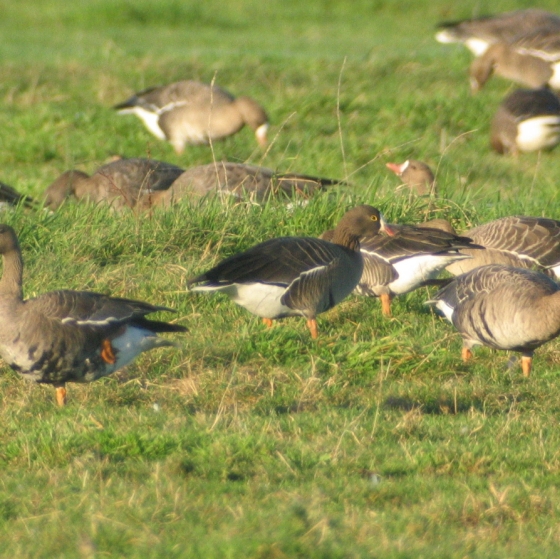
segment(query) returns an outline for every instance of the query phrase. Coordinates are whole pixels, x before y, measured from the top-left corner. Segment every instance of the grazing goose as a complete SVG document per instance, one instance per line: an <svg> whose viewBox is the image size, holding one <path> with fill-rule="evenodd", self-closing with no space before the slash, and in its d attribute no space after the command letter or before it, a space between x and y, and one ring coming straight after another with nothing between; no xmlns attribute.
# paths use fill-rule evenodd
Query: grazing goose
<svg viewBox="0 0 560 559"><path fill-rule="evenodd" d="M492 44L499 42L510 43L520 36L530 34L542 28L547 29L551 28L560 29L560 16L538 9L527 9L503 13L497 15L452 22L443 22L438 25L441 29L436 35L436 40L441 43L462 43L476 56L482 56Z"/></svg>
<svg viewBox="0 0 560 559"><path fill-rule="evenodd" d="M463 274L477 267L492 264L499 264L524 268L534 268L560 278L560 221L546 218L521 216L510 216L491 221L474 228L464 233L476 243L485 247L483 251L464 249L460 252L468 254L473 258L454 263L447 268L449 272L455 275Z"/></svg>
<svg viewBox="0 0 560 559"><path fill-rule="evenodd" d="M524 376L530 375L534 350L560 334L560 286L553 280L538 272L500 265L491 265L478 268L460 276L437 293L433 300L427 302L436 306L457 329L463 338L462 358L467 362L472 356L471 348L475 345L484 345L496 349L517 351L522 353L521 363Z"/></svg>
<svg viewBox="0 0 560 559"><path fill-rule="evenodd" d="M57 209L65 199L72 196L76 198L96 203L106 202L114 209L121 209L125 207L135 207L144 190L154 191L165 190L183 173L184 169L168 163L150 159L132 158L117 160L102 166L90 177L85 173L73 170L65 172L50 185L45 192L45 205L52 209Z"/></svg>
<svg viewBox="0 0 560 559"><path fill-rule="evenodd" d="M520 152L538 151L552 148L560 142L560 101L556 95L547 89L528 90L520 89L510 94L501 104L493 119L491 126L491 144L494 150L500 153L508 153L516 155Z"/></svg>
<svg viewBox="0 0 560 559"><path fill-rule="evenodd" d="M27 208L36 207L36 202L32 198L26 195L21 194L12 187L4 183L0 182L0 206L16 206L21 203Z"/></svg>
<svg viewBox="0 0 560 559"><path fill-rule="evenodd" d="M280 194L289 197L296 195L308 196L328 185L341 184L341 181L291 173L282 174L266 168L231 162L217 162L206 165L198 166L188 169L177 178L169 189L152 194L149 205L159 205L168 206L184 197L199 198L212 194L224 194L240 200L244 198L248 198L258 201Z"/></svg>
<svg viewBox="0 0 560 559"><path fill-rule="evenodd" d="M24 300L22 286L23 261L16 234L10 226L1 224L0 229L0 253L3 257L3 270L0 287L0 355L10 367L27 379L39 383L53 384L56 388L57 403L64 405L66 398L65 382L90 382L113 373L130 362L140 353L158 347L173 345L170 341L156 335L160 332L182 332L187 330L183 326L146 319L146 315L155 312L172 310L165 307L155 306L144 302L110 297L96 293L64 290L46 293L35 298Z"/></svg>
<svg viewBox="0 0 560 559"><path fill-rule="evenodd" d="M160 139L169 141L177 153L182 153L186 144L206 144L232 135L239 131L244 125L248 125L255 133L258 142L262 147L267 144L268 117L263 108L253 99L245 96L236 98L228 92L217 86L189 80L184 80L164 86L147 89L136 94L124 102L113 107L121 114L135 114L142 120L150 132Z"/></svg>
<svg viewBox="0 0 560 559"><path fill-rule="evenodd" d="M412 160L408 160L401 164L391 163L385 165L398 176L402 179L404 185L408 187L412 191L419 195L435 194L435 178L433 173L429 166L421 161Z"/></svg>
<svg viewBox="0 0 560 559"><path fill-rule="evenodd" d="M331 242L319 239L303 237L282 237L263 242L242 253L229 257L207 272L188 281L188 287L193 291L223 292L239 305L260 317L270 326L272 319L296 315L305 317L313 340L318 337L316 316L330 309L349 295L356 286L362 274L363 264L359 249L359 238L367 235L374 236L381 231L391 234L380 212L370 206L358 206L345 214L334 231Z"/></svg>
<svg viewBox="0 0 560 559"><path fill-rule="evenodd" d="M393 236L381 235L367 235L360 238L360 249L364 262L364 267L362 276L354 291L360 295L381 298L383 316L391 316L391 302L394 296L408 293L420 287L432 284L441 271L451 263L470 258L469 255L461 254L458 250L467 247L481 249L468 238L461 237L438 228L390 224ZM328 240L332 237L333 231L324 232L321 237Z"/></svg>

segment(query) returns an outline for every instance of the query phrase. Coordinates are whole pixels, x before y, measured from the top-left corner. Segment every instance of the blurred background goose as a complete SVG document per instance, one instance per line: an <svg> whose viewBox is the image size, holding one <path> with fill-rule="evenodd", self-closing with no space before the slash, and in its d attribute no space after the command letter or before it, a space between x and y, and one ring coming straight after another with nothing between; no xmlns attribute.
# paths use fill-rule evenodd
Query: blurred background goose
<svg viewBox="0 0 560 559"><path fill-rule="evenodd" d="M148 205L159 205L168 206L184 197L193 198L199 198L214 194L230 196L237 200L246 199L261 201L271 196L279 195L289 197L297 195L305 197L312 196L314 192L328 186L342 183L342 181L292 173L278 173L268 168L238 163L226 162L217 162L191 168L180 175L173 183L169 189L152 194Z"/></svg>
<svg viewBox="0 0 560 559"><path fill-rule="evenodd" d="M391 163L387 163L385 166L395 173L402 181L404 186L408 187L411 191L419 195L435 194L435 178L431 169L426 163L415 160L406 160L403 164Z"/></svg>
<svg viewBox="0 0 560 559"><path fill-rule="evenodd" d="M1 224L0 229L0 253L3 257L3 273L0 282L0 355L9 366L25 378L34 382L51 384L56 387L57 401L62 406L66 401L65 382L89 382L110 374L129 363L140 353L158 347L173 345L172 341L156 336L161 332L185 332L186 327L159 321L148 320L145 315L155 312L172 310L138 301L110 297L96 293L64 290L46 293L35 298L24 300L22 286L23 261L16 234L10 226Z"/></svg>
<svg viewBox="0 0 560 559"><path fill-rule="evenodd" d="M509 216L483 224L465 232L464 235L470 238L477 244L485 247L485 250L462 249L461 252L468 254L473 258L456 262L447 267L448 271L455 275L463 274L477 267L492 264L500 264L524 268L534 268L560 279L560 221L546 218L523 216Z"/></svg>
<svg viewBox="0 0 560 559"><path fill-rule="evenodd" d="M560 142L560 101L556 95L547 89L539 89L533 90L519 89L510 94L501 104L491 123L491 146L499 153L507 153L516 155L520 152L538 151L552 148Z"/></svg>
<svg viewBox="0 0 560 559"><path fill-rule="evenodd" d="M120 114L134 114L140 118L151 133L160 139L169 141L178 154L182 153L186 144L206 144L233 135L247 124L254 132L259 145L263 146L267 144L268 117L261 105L251 98L246 96L236 98L228 92L214 84L207 84L195 81L186 80L159 87L150 88L135 94L130 98L114 107Z"/></svg>
<svg viewBox="0 0 560 559"><path fill-rule="evenodd" d="M483 55L473 61L469 70L470 76L471 90L474 94L481 89L490 77L494 74L517 83L536 89L548 86L556 90L560 90L560 28L549 28L539 30L531 34L521 36L517 39L509 43L502 42L491 45Z"/></svg>
<svg viewBox="0 0 560 559"><path fill-rule="evenodd" d="M534 350L560 334L560 286L553 280L538 272L499 265L490 265L478 268L458 277L452 282L437 293L433 300L427 302L436 306L457 329L463 338L462 358L467 362L472 356L471 348L476 345L483 345L496 349L517 351L522 353L521 363L524 376L530 375Z"/></svg>
<svg viewBox="0 0 560 559"><path fill-rule="evenodd" d="M330 309L349 295L356 286L362 274L363 262L359 249L359 239L367 235L373 236L383 231L392 234L379 211L371 206L358 206L345 214L334 231L331 242L319 239L304 237L282 237L263 242L242 253L229 257L210 270L189 280L187 284L191 291L204 292L221 292L227 295L236 303L254 314L263 318L269 326L273 319L289 316L305 316L313 340L318 337L316 316Z"/></svg>
<svg viewBox="0 0 560 559"><path fill-rule="evenodd" d="M560 17L552 13L538 9L527 9L498 14L493 16L488 16L453 22L443 22L437 25L441 30L436 33L436 40L441 43L462 43L476 56L482 56L491 45L498 42L508 43L521 36L533 33L541 29L555 29L560 30Z"/></svg>
<svg viewBox="0 0 560 559"><path fill-rule="evenodd" d="M458 250L468 247L481 249L468 238L459 236L441 229L446 220L439 220L435 227L414 226L389 224L392 236L380 234L360 237L360 249L364 262L364 269L355 291L359 295L379 297L382 305L382 313L386 316L391 316L391 301L395 296L408 293L420 287L434 283L433 280L451 263L472 257ZM335 232L331 230L322 234L321 238L330 240Z"/></svg>
<svg viewBox="0 0 560 559"><path fill-rule="evenodd" d="M36 207L36 203L34 199L24 194L20 194L17 190L10 186L4 183L0 182L0 206L16 206L20 204L28 208Z"/></svg>
<svg viewBox="0 0 560 559"><path fill-rule="evenodd" d="M125 207L134 207L143 195L144 190L155 191L168 189L179 176L183 173L184 169L172 164L152 159L134 158L117 160L102 166L91 176L81 171L72 170L64 173L55 180L45 191L45 205L52 209L57 209L67 197L98 203L102 202L110 204L113 209L121 209Z"/></svg>

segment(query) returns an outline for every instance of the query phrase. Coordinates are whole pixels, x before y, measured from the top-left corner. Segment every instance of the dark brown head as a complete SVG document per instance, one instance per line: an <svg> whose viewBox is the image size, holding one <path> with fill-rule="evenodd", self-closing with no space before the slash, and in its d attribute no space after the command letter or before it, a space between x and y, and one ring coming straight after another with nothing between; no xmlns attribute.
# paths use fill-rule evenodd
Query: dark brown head
<svg viewBox="0 0 560 559"><path fill-rule="evenodd" d="M469 73L470 89L472 94L475 94L483 88L485 84L492 75L499 60L504 56L507 46L500 43L496 43L488 48L482 56L474 59L469 69Z"/></svg>
<svg viewBox="0 0 560 559"><path fill-rule="evenodd" d="M394 231L388 226L379 210L369 205L362 205L351 209L344 215L335 228L331 241L332 242L353 248L359 247L358 241L360 237L370 236L374 236L382 232L390 236L394 235Z"/></svg>
<svg viewBox="0 0 560 559"><path fill-rule="evenodd" d="M387 163L386 166L402 179L403 183L417 194L422 195L430 194L433 188L435 179L433 172L427 164L417 160L408 160L401 164L391 163Z"/></svg>

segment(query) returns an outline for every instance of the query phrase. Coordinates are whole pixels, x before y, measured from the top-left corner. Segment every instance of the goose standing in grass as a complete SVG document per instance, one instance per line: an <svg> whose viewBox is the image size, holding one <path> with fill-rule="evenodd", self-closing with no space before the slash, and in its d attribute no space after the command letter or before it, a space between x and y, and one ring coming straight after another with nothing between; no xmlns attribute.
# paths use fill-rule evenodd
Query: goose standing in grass
<svg viewBox="0 0 560 559"><path fill-rule="evenodd" d="M106 202L114 209L121 209L125 207L135 207L145 191L156 191L168 189L178 177L183 173L184 169L172 164L156 160L139 158L117 160L102 166L91 176L83 172L75 170L67 171L57 178L45 191L45 205L53 210L59 207L66 198L70 197L95 203Z"/></svg>
<svg viewBox="0 0 560 559"><path fill-rule="evenodd" d="M524 268L535 268L550 275L560 278L560 221L540 217L518 216L508 216L478 226L464 233L467 237L472 238L476 244L484 246L485 250L462 249L462 252L472 257L455 263L446 268L449 272L455 275L463 274L475 268L491 264L499 264Z"/></svg>
<svg viewBox="0 0 560 559"><path fill-rule="evenodd" d="M493 74L526 86L536 89L548 86L553 89L560 90L560 29L553 29L541 30L529 35L524 35L510 43L497 43L489 47L483 55L473 61L469 70L471 87L471 91L475 93L479 91Z"/></svg>
<svg viewBox="0 0 560 559"><path fill-rule="evenodd" d="M433 300L427 302L436 306L457 329L463 338L462 358L466 363L472 356L471 348L476 345L483 345L496 349L522 352L521 364L524 377L530 375L534 350L560 334L560 286L553 280L538 272L499 265L491 265L478 268L460 276L437 293Z"/></svg>
<svg viewBox="0 0 560 559"><path fill-rule="evenodd" d="M482 248L474 244L470 238L457 236L442 229L438 219L437 227L419 227L408 225L389 225L393 236L381 235L366 235L360 238L360 249L364 262L363 274L355 289L356 293L363 296L380 297L383 315L391 317L391 303L394 296L408 293L420 287L432 284L441 271L453 262L471 258L470 255L463 254L459 251L468 247L478 250ZM321 237L328 240L332 237L333 231L324 232Z"/></svg>
<svg viewBox="0 0 560 559"><path fill-rule="evenodd" d="M516 155L520 152L538 151L552 148L560 142L560 101L556 95L547 89L539 89L533 90L519 89L510 94L501 104L491 123L491 144L494 150L500 153L507 153Z"/></svg>
<svg viewBox="0 0 560 559"><path fill-rule="evenodd" d="M309 237L282 237L263 242L242 253L229 257L207 272L188 280L189 290L204 292L221 292L227 295L236 303L254 314L263 318L266 324L271 325L272 319L295 315L305 317L313 339L318 338L317 315L330 309L352 292L362 275L363 263L359 248L359 239L367 235L374 236L381 232L392 233L378 210L369 206L358 206L347 212L339 222L332 236L332 242Z"/></svg>
<svg viewBox="0 0 560 559"><path fill-rule="evenodd" d="M184 80L164 86L147 89L136 94L114 107L120 114L134 114L140 118L151 133L160 139L169 141L178 154L182 153L186 144L206 144L233 135L247 124L254 132L259 145L263 146L267 144L268 117L264 109L252 98L245 96L236 98L228 92L218 86L189 80Z"/></svg>
<svg viewBox="0 0 560 559"><path fill-rule="evenodd" d="M435 178L433 173L429 166L421 161L413 160L408 160L401 164L393 163L387 163L386 166L400 178L402 179L403 184L418 195L422 195L435 194Z"/></svg>
<svg viewBox="0 0 560 559"><path fill-rule="evenodd" d="M268 168L238 163L226 162L216 162L210 164L194 167L187 170L176 179L168 190L151 193L147 198L147 205L162 206L168 206L185 197L195 199L214 194L232 197L236 200L249 199L261 202L271 196L281 196L292 197L296 195L307 197L324 187L343 183L341 181L316 177L294 173L278 173Z"/></svg>
<svg viewBox="0 0 560 559"><path fill-rule="evenodd" d="M52 384L56 389L57 402L63 406L66 401L65 382L90 382L110 374L128 364L140 353L159 347L174 345L171 341L157 336L159 332L185 332L186 328L179 325L146 319L147 314L170 309L139 301L109 297L98 293L63 290L46 293L35 298L24 300L22 286L23 261L16 234L9 225L0 224L0 253L3 257L3 273L0 282L0 355L9 366L25 378L34 382Z"/></svg>
<svg viewBox="0 0 560 559"><path fill-rule="evenodd" d="M552 13L538 9L524 9L495 15L452 22L444 22L437 25L441 29L436 35L436 40L441 43L462 43L476 56L482 56L491 45L500 42L509 43L521 36L533 33L541 29L555 29L560 30L560 17Z"/></svg>

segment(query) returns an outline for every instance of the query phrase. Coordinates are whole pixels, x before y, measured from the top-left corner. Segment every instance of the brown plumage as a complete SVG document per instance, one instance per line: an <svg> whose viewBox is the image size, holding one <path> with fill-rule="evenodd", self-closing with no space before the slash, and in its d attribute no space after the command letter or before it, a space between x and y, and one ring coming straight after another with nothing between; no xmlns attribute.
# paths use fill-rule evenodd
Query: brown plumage
<svg viewBox="0 0 560 559"><path fill-rule="evenodd" d="M160 332L182 332L187 329L182 326L147 319L146 315L155 312L172 310L165 307L155 306L144 302L111 297L96 293L64 290L46 293L35 298L24 300L22 286L23 262L15 231L7 225L0 225L0 253L3 257L3 273L0 282L0 355L9 366L27 379L39 383L53 384L57 389L57 401L61 406L66 400L65 382L89 382L110 374L129 363L140 353L158 347L173 345L170 341L156 335Z"/></svg>
<svg viewBox="0 0 560 559"><path fill-rule="evenodd" d="M140 92L114 107L121 114L134 114L142 120L151 133L160 139L169 141L177 153L182 153L186 144L206 144L234 134L246 125L254 131L259 144L263 146L267 144L268 117L264 109L256 101L249 97L235 97L220 87L191 80L184 80L160 87L151 88Z"/></svg>
<svg viewBox="0 0 560 559"><path fill-rule="evenodd" d="M328 186L341 183L341 181L316 177L294 173L277 173L273 170L262 167L230 162L217 162L211 164L193 167L181 174L167 190L149 194L145 200L145 205L161 206L167 206L185 197L195 199L210 195L216 195L232 197L236 200L247 199L261 201L269 197L278 195L287 197L300 196L307 197L312 195L316 191Z"/></svg>
<svg viewBox="0 0 560 559"><path fill-rule="evenodd" d="M508 216L481 225L465 232L464 235L472 239L476 244L484 246L485 250L462 249L461 252L470 255L471 259L456 262L446 269L454 275L462 274L480 266L491 264L500 264L525 268L533 268L560 278L560 221L546 218L523 216Z"/></svg>
<svg viewBox="0 0 560 559"><path fill-rule="evenodd" d="M50 185L45 192L45 205L53 209L58 208L63 201L69 197L96 203L107 203L114 209L121 209L125 207L134 207L143 196L145 191L155 192L169 188L174 181L183 173L184 169L168 163L150 159L133 158L117 160L102 166L91 177L83 172L74 170L65 172Z"/></svg>
<svg viewBox="0 0 560 559"><path fill-rule="evenodd" d="M524 35L532 34L541 29L560 29L560 17L552 13L538 9L526 9L477 18L453 22L444 22L437 25L441 29L436 35L436 40L442 43L462 43L477 56L481 56L492 44L500 42L509 43Z"/></svg>
<svg viewBox="0 0 560 559"><path fill-rule="evenodd" d="M436 194L435 183L435 178L433 173L429 166L421 161L413 160L408 160L401 164L391 163L385 165L398 176L402 179L403 184L413 192L419 195Z"/></svg>
<svg viewBox="0 0 560 559"><path fill-rule="evenodd" d="M499 153L506 153L516 155L520 152L538 151L552 148L560 142L560 101L554 93L547 89L541 89L531 90L519 89L510 94L501 104L492 121L490 139L493 149Z"/></svg>
<svg viewBox="0 0 560 559"><path fill-rule="evenodd" d="M522 353L522 368L524 376L530 375L534 350L560 334L560 286L550 278L538 272L499 265L490 265L477 268L460 276L437 293L429 303L437 307L457 329L463 338L462 358L466 361L472 357L471 348L475 345L483 345L496 349L517 351Z"/></svg>
<svg viewBox="0 0 560 559"><path fill-rule="evenodd" d="M363 264L359 248L359 239L365 235L373 236L387 229L382 216L377 209L367 206L358 206L345 214L334 231L331 242L319 239L304 237L282 237L263 242L242 253L231 256L206 272L189 280L188 285L191 291L220 292L225 293L236 303L264 319L267 324L271 324L272 319L296 315L305 317L312 337L317 339L318 333L316 316L336 305L352 292L361 277Z"/></svg>

